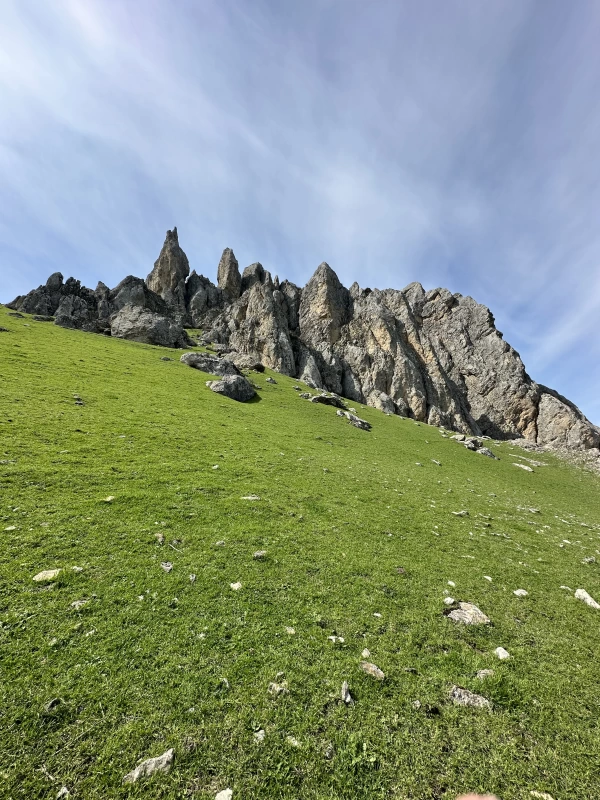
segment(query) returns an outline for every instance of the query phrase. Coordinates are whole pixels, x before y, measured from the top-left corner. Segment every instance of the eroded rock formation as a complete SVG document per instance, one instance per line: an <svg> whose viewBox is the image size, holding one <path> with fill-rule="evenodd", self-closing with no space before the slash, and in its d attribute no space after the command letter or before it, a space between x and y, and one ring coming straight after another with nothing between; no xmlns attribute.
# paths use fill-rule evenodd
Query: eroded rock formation
<svg viewBox="0 0 600 800"><path fill-rule="evenodd" d="M224 250L218 266L218 286L189 268L188 258L180 247L176 228L168 232L161 252L146 282L130 276L112 291L100 283L94 292L55 272L44 285L8 305L17 311L56 316L56 324L123 335L123 307L138 329L138 322L157 314L180 328L182 323L203 329L205 340L236 363L260 363L311 385L379 409L470 434L525 439L533 443L573 449L600 449L600 433L570 401L530 379L518 353L503 339L489 310L472 299L441 288L426 291L416 282L401 290L362 290L356 282L347 290L327 263L321 264L303 289L287 281L280 282L256 262L241 272L232 249ZM177 343L185 341L173 331L165 338ZM147 315L130 311L143 308Z"/></svg>

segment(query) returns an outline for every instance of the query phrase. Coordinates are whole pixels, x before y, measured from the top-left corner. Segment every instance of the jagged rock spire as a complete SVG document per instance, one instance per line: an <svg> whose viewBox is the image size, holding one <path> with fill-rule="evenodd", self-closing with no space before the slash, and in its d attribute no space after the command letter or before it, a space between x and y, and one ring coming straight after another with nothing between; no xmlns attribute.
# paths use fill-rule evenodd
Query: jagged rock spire
<svg viewBox="0 0 600 800"><path fill-rule="evenodd" d="M185 283L190 271L189 264L186 254L179 245L177 229L176 227L167 231L165 240L159 256L154 265L152 272L147 276L146 283L149 289L162 297L177 315L182 316L186 315L185 294Z"/></svg>
<svg viewBox="0 0 600 800"><path fill-rule="evenodd" d="M218 286L227 296L230 301L235 301L240 297L242 280L237 259L230 248L226 248L223 252L218 266L217 281Z"/></svg>

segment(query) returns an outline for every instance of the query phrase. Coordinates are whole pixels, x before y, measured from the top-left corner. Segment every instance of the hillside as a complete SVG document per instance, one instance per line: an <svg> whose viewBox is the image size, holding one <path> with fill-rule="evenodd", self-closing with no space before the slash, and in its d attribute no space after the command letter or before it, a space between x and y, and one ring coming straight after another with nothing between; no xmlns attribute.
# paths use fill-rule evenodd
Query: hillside
<svg viewBox="0 0 600 800"><path fill-rule="evenodd" d="M597 672L599 612L573 596L581 587L600 602L600 481L549 454L532 456L509 442L487 442L499 461L471 452L437 427L355 403L357 413L373 425L370 432L353 428L331 408L299 399L295 378L272 372L250 374L259 396L249 403L236 403L208 391L206 375L179 362L181 352L12 316L0 310L0 423L2 715L0 795L9 798L54 798L64 786L73 798L210 798L230 786L234 798L452 800L465 789L495 792L504 800L527 800L535 790L558 800L598 798L600 748ZM172 749L176 758L170 772L123 785L123 777L144 760ZM473 603L490 619L489 624L465 626L448 618L461 602ZM449 695L455 685L487 699L491 708L457 706ZM386 676L381 681L362 671L361 661L373 662ZM33 582L38 572L61 569L55 580ZM345 680L354 703L346 705L340 694ZM501 661L493 651L505 647L511 658Z"/></svg>
<svg viewBox="0 0 600 800"><path fill-rule="evenodd" d="M225 248L217 268L217 286L191 268L175 228L168 231L161 252L145 281L130 275L111 290L101 281L94 291L82 286L78 280L55 273L44 284L8 304L14 310L45 316L58 325L161 345L181 348L192 344L182 326L203 329L203 342L217 344L219 352L251 358L283 374L299 378L309 386L336 392L344 397L384 411L464 433L510 439L522 438L535 445L588 453L600 463L600 429L591 423L570 400L531 379L518 353L503 338L489 309L472 299L439 287L427 292L415 281L402 290L361 288L356 282L347 290L327 263L322 263L303 288L272 275L257 262L240 272L233 250Z"/></svg>

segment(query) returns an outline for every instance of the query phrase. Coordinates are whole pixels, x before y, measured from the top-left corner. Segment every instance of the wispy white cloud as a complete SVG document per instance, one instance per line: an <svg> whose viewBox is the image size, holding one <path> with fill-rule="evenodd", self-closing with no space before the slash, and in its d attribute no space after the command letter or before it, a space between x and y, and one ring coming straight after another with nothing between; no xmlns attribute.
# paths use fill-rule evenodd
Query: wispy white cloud
<svg viewBox="0 0 600 800"><path fill-rule="evenodd" d="M594 215L600 200L600 171L595 152L600 130L596 96L600 67L596 56L600 11L595 4L536 3L525 0L480 4L457 0L450 4L312 0L299 4L236 0L169 3L165 0L56 0L50 5L31 0L6 0L0 20L0 201L5 212L0 220L1 298L5 300L41 282L55 268L93 283L116 283L125 273L147 274L158 251L166 228L176 224L193 267L213 277L221 248L231 245L243 264L259 259L274 272L303 284L321 260L327 259L347 284L400 287L413 280L470 294L491 307L507 339L520 350L530 374L576 400L590 416L600 419L599 375L589 367L599 355L596 322L600 308L600 232Z"/></svg>

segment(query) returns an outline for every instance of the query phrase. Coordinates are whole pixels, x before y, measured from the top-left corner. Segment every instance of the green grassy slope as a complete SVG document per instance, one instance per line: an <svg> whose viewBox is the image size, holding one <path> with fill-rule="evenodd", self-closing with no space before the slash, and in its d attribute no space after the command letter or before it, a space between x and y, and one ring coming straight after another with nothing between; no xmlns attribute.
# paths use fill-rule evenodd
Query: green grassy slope
<svg viewBox="0 0 600 800"><path fill-rule="evenodd" d="M600 601L600 564L581 563L600 549L600 481L548 455L532 475L514 467L513 445L492 446L500 462L471 453L433 428L356 406L374 427L370 434L353 428L328 408L298 399L293 380L276 374L277 386L256 375L260 400L240 405L206 389L207 376L178 362L179 353L11 317L0 307L0 387L0 718L0 797L52 799L64 784L75 798L210 798L228 785L241 798L453 798L464 789L494 791L504 800L526 800L532 790L547 791L557 800L600 796L598 661L600 616L559 586L582 587ZM491 619L489 627L456 626L444 614L444 593L477 604ZM121 778L142 760L172 748L177 756L172 772L124 786ZM453 683L484 695L494 704L492 712L453 706L447 696ZM381 684L359 670L363 648L387 676ZM31 581L40 570L64 570L50 587ZM267 688L280 672L290 691L275 699ZM345 679L356 702L347 708L339 697ZM505 646L513 658L500 663L492 651ZM482 668L495 670L484 681L474 676ZM259 548L268 551L263 562L252 558ZM512 595L518 587L530 592L524 599ZM70 605L77 600L89 601L78 611Z"/></svg>

